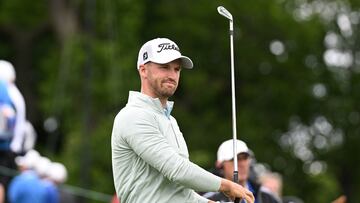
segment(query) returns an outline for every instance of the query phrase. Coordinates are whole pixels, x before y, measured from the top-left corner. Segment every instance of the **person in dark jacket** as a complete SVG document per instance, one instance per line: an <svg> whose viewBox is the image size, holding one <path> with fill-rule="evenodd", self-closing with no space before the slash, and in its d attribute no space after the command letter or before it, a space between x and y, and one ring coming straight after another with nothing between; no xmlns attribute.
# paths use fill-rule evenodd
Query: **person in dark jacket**
<svg viewBox="0 0 360 203"><path fill-rule="evenodd" d="M237 149L238 171L238 180L239 184L251 191L254 195L255 199L255 203L282 203L267 193L262 192L260 189L261 185L249 179L251 161L250 152L245 142L237 139ZM223 142L218 149L217 156L216 167L219 173L225 178L229 180L233 179L234 166L233 145L233 140L228 140ZM202 195L205 196L204 197L214 201L225 202L232 202L230 199L221 193L217 192L209 192ZM242 203L245 201L240 201Z"/></svg>

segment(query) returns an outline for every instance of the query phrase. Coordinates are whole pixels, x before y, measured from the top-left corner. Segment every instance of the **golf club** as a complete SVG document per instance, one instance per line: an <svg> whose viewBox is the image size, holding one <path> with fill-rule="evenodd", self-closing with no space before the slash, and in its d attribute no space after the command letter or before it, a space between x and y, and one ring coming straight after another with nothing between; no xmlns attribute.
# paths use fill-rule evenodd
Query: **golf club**
<svg viewBox="0 0 360 203"><path fill-rule="evenodd" d="M236 118L236 108L235 91L234 62L233 38L233 18L231 14L227 9L222 6L218 6L220 7L217 7L218 13L228 19L229 19L230 29L229 27L230 41L231 62L231 77L232 107L232 120L233 140L233 150L234 164L233 181L237 183L238 183L238 172L237 151L237 145L236 147L237 139ZM240 199L236 198L234 202L239 203Z"/></svg>

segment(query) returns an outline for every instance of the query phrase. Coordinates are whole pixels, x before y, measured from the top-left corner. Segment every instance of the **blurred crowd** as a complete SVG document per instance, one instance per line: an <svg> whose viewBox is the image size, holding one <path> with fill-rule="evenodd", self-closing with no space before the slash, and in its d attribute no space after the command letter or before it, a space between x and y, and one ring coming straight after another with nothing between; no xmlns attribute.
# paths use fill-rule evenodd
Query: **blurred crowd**
<svg viewBox="0 0 360 203"><path fill-rule="evenodd" d="M64 183L67 177L67 172L65 167L63 164L56 162L52 162L47 158L40 155L37 151L33 150L29 150L24 156L17 156L15 159L18 169L21 172L11 180L8 186L7 193L8 199L10 203L23 203L27 202L38 203L60 203L60 191L57 186Z"/></svg>
<svg viewBox="0 0 360 203"><path fill-rule="evenodd" d="M237 140L236 145L238 180L239 183L251 191L254 195L255 199L255 203L304 203L304 201L299 197L292 195L283 195L283 179L281 174L272 170L261 163L257 162L254 152L249 148L246 143L241 140ZM227 140L220 145L217 152L217 158L214 169L209 170L213 173L229 180L234 180L234 161L233 140ZM199 193L203 196L209 199L222 203L231 202L231 200L223 194L218 192L208 192L206 193ZM347 198L343 194L336 199L331 202L333 203L347 203ZM240 202L244 203L244 201Z"/></svg>
<svg viewBox="0 0 360 203"><path fill-rule="evenodd" d="M13 203L59 203L64 195L60 194L58 186L66 181L67 175L67 171L64 165L57 162L53 162L49 159L39 154L34 148L36 140L36 133L31 123L26 118L26 107L24 98L15 83L16 77L16 73L13 65L9 62L4 60L0 60L0 203L6 202Z"/></svg>
<svg viewBox="0 0 360 203"><path fill-rule="evenodd" d="M237 165L238 177L238 183L250 190L254 195L255 199L255 203L304 203L300 198L291 196L282 196L283 183L282 176L278 173L272 171L256 161L254 153L248 147L246 143L238 139L236 142ZM230 180L234 180L234 159L233 140L227 140L220 145L217 152L217 159L215 164L215 168L211 171L219 176ZM231 199L227 197L222 193L218 192L208 192L201 195L209 199L220 202L231 202Z"/></svg>

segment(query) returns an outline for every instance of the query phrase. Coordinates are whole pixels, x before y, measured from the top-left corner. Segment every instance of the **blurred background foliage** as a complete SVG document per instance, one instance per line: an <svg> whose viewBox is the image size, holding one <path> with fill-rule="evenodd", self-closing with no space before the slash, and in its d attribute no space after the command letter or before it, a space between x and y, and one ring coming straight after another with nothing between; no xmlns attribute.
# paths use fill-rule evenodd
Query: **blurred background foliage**
<svg viewBox="0 0 360 203"><path fill-rule="evenodd" d="M186 139L192 161L207 169L213 167L216 159L216 150L221 142L231 138L231 96L228 21L217 14L216 7L223 4L233 15L235 24L235 53L238 137L246 142L253 151L258 162L263 163L268 169L281 173L284 177L284 195L298 196L306 202L329 202L342 194L347 195L349 202L360 202L360 158L359 154L360 132L360 31L360 2L356 0L277 0L231 1L185 0L181 1L75 0L26 1L18 0L0 0L0 57L13 63L17 72L17 85L24 95L27 106L27 117L35 126L39 136L36 147L41 153L66 164L70 174L68 183L108 194L114 194L111 166L110 140L113 118L126 103L129 90L139 90L140 84L136 68L137 53L141 45L148 40L157 37L167 37L177 42L184 54L190 56L195 64L195 70L183 71L179 89L172 99L176 101L173 115L177 118Z"/></svg>

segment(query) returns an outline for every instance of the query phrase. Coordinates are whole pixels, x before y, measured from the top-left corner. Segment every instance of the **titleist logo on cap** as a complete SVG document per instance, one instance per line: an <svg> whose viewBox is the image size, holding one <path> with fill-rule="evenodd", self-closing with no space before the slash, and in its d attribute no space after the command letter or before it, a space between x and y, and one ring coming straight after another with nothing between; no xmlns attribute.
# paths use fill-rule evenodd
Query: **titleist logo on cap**
<svg viewBox="0 0 360 203"><path fill-rule="evenodd" d="M159 49L157 52L159 53L164 50L175 50L180 52L179 48L174 44L167 43L163 43L158 45Z"/></svg>

